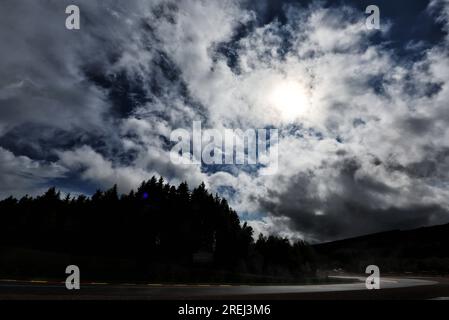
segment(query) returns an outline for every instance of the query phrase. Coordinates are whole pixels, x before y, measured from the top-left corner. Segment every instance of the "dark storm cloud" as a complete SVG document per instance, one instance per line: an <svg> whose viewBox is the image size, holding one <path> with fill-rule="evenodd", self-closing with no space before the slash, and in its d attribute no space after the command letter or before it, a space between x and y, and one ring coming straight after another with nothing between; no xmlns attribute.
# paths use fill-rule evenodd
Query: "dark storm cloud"
<svg viewBox="0 0 449 320"><path fill-rule="evenodd" d="M51 0L38 2L4 0L1 4L0 17L0 40L2 44L0 55L0 146L18 156L24 156L36 161L57 162L61 151L76 150L88 146L115 166L132 166L138 155L147 149L132 128L122 123L135 117L152 119L153 123L180 125L190 118L174 103L193 105L201 114L201 105L190 96L177 67L164 52L153 27L162 21L171 20L171 14L176 11L177 6L151 1L130 1L125 5L120 1L57 1ZM81 12L81 31L68 31L65 27L65 7L70 4L79 5ZM167 132L152 131L154 142L165 141ZM12 181L14 174L0 170L0 179ZM23 178L17 177L17 191L23 183ZM143 146L141 151L129 146L130 143ZM170 112L163 108L163 104L171 104ZM33 175L26 184L33 185ZM160 148L168 148L161 143Z"/></svg>
<svg viewBox="0 0 449 320"><path fill-rule="evenodd" d="M2 3L0 37L2 41L2 50L0 54L0 66L2 71L0 97L2 107L0 111L0 124L3 131L16 125L28 122L47 124L64 128L72 126L84 126L95 125L105 110L101 110L103 104L101 91L85 82L83 76L78 73L79 55L80 46L86 46L89 51L88 43L82 33L69 33L64 27L64 15L60 13L65 11L64 1L48 1L44 3L6 0Z"/></svg>
<svg viewBox="0 0 449 320"><path fill-rule="evenodd" d="M387 163L388 169L392 171L396 171L405 172L409 177L420 179L426 179L434 181L434 183L446 183L449 179L449 148L439 148L432 146L426 147L426 157L422 161L412 162L405 166L395 163L396 162Z"/></svg>
<svg viewBox="0 0 449 320"><path fill-rule="evenodd" d="M109 129L115 118L124 118L151 99L165 95L167 91L184 90L175 66L157 50L157 40L149 33L145 34L145 38L140 37L146 26L140 16L128 24L127 19L132 18L146 2L130 1L125 7L120 1L101 2L97 1L54 1L34 2L6 0L2 2L0 38L4 44L0 56L0 65L2 72L0 83L0 129L4 132L18 125L27 124L50 126L64 130L85 130L91 133L97 131L101 134L113 134ZM65 27L65 7L73 3L79 5L82 12L82 30L74 32L68 31ZM135 61L134 70L128 68L127 61L131 64L138 54L144 55L143 61ZM144 79L138 72L149 70L150 77ZM128 50L130 42L135 46L135 52ZM147 2L149 8L152 2Z"/></svg>
<svg viewBox="0 0 449 320"><path fill-rule="evenodd" d="M405 206L381 206L381 198L388 197L401 197L401 190L396 190L388 186L372 177L357 177L356 172L361 168L355 159L345 159L332 168L332 172L339 172L336 181L338 187L325 197L320 197L315 181L316 175L312 172L295 176L289 182L288 192L279 192L271 189L267 197L259 200L264 208L278 217L289 217L292 230L301 230L302 234L309 240L320 241L339 239L388 230L410 228L448 222L448 211L438 205L422 205L418 197L415 202Z"/></svg>

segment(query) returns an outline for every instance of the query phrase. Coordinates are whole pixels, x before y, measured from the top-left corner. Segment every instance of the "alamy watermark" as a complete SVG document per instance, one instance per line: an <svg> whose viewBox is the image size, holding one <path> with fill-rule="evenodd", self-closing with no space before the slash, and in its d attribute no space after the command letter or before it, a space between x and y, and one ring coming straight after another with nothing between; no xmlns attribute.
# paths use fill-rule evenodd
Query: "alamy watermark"
<svg viewBox="0 0 449 320"><path fill-rule="evenodd" d="M70 265L66 267L65 273L69 275L66 279L65 284L67 289L70 290L79 290L80 288L80 270L78 266L74 265Z"/></svg>
<svg viewBox="0 0 449 320"><path fill-rule="evenodd" d="M376 289L380 289L380 270L378 266L376 265L368 265L365 271L366 274L370 274L367 278L365 284L367 289L370 290Z"/></svg>
<svg viewBox="0 0 449 320"><path fill-rule="evenodd" d="M65 12L68 16L65 21L65 25L68 30L80 30L80 10L78 6L74 5L68 5Z"/></svg>
<svg viewBox="0 0 449 320"><path fill-rule="evenodd" d="M175 143L170 154L171 161L175 164L195 164L218 165L258 165L266 169L259 172L264 175L274 174L278 167L278 145L279 135L277 129L249 129L245 131L238 129L207 129L203 130L200 121L194 121L192 131L184 129L177 129L172 132L170 136L171 142Z"/></svg>
<svg viewBox="0 0 449 320"><path fill-rule="evenodd" d="M368 30L380 30L380 10L378 6L374 5L370 5L366 8L365 13L370 15L367 17L365 25Z"/></svg>

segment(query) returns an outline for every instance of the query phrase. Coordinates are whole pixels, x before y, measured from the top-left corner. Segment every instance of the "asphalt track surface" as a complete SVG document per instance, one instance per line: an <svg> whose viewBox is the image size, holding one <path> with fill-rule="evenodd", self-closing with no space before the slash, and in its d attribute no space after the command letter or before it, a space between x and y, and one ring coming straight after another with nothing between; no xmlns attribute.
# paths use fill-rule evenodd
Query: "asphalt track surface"
<svg viewBox="0 0 449 320"><path fill-rule="evenodd" d="M59 282L35 281L0 280L0 300L243 300L391 300L414 299L426 299L447 300L449 296L449 278L408 278L398 277L381 279L381 290L366 290L363 277L339 277L353 280L357 278L360 282L343 284L303 285L240 285L236 286L226 285L191 285L131 284L82 283L80 290L67 290L64 284Z"/></svg>

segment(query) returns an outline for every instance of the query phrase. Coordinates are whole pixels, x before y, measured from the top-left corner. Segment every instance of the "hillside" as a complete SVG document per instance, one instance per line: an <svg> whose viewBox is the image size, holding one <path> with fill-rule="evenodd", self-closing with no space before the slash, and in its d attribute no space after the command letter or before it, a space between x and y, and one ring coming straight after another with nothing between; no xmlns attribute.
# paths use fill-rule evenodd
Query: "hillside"
<svg viewBox="0 0 449 320"><path fill-rule="evenodd" d="M397 230L315 245L313 246L318 254L321 267L336 269L341 268L348 271L359 272L363 272L365 267L370 264L378 265L383 271L392 272L435 273L449 273L449 224L427 227L410 230Z"/></svg>

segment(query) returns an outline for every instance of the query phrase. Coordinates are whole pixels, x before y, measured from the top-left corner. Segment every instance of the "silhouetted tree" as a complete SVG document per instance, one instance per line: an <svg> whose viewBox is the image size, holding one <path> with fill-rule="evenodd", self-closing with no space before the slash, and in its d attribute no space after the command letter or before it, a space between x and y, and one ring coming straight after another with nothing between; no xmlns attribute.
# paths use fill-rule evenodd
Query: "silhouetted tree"
<svg viewBox="0 0 449 320"><path fill-rule="evenodd" d="M209 271L225 270L236 272L261 272L272 275L300 275L309 258L305 253L306 244L302 243L291 244L288 240L271 236L267 238L262 235L255 244L253 237L253 229L246 223L242 224L236 212L231 208L226 200L208 192L204 182L190 192L187 182L183 182L177 188L165 182L163 178L152 177L150 180L142 182L137 191L131 191L127 194L119 195L117 185L106 191L98 190L89 198L83 195L75 197L67 195L61 199L61 193L52 187L41 196L34 198L26 196L19 200L10 197L0 202L0 247L18 247L34 249L42 251L94 257L99 265L108 259L122 259L135 262L136 268L132 274L150 277L157 265L180 266L181 270L195 270L196 262L193 258L197 252L207 252L214 258L207 267ZM156 273L167 274L166 267Z"/></svg>

